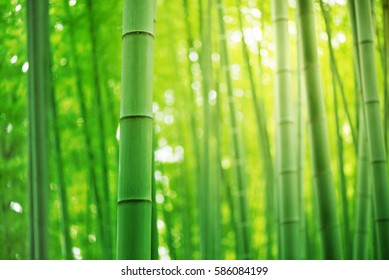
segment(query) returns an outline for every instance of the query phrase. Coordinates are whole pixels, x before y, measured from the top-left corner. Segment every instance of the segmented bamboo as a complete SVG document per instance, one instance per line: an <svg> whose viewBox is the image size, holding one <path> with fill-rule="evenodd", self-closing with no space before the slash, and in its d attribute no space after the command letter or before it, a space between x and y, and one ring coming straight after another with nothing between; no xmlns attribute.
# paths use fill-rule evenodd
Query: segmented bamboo
<svg viewBox="0 0 389 280"><path fill-rule="evenodd" d="M363 102L369 151L369 157L371 166L374 185L375 211L375 220L378 232L378 243L381 250L382 259L389 259L389 187L386 155L382 125L380 113L380 103L378 93L378 89L374 51L374 45L372 25L371 21L370 4L368 0L354 1L356 16L356 23L358 36L359 52L363 98Z"/></svg>
<svg viewBox="0 0 389 280"><path fill-rule="evenodd" d="M275 85L275 95L276 105L278 108L276 117L278 138L280 142L277 148L279 148L276 152L280 162L280 167L278 170L279 193L280 229L281 246L280 255L281 259L300 259L299 204L298 196L297 175L296 145L295 138L295 119L293 109L291 86L291 76L289 44L288 27L288 2L281 0L272 0L272 20L275 39L276 50Z"/></svg>
<svg viewBox="0 0 389 280"><path fill-rule="evenodd" d="M120 127L119 175L117 233L117 259L150 259L151 249L151 224L152 200L151 195L152 155L152 80L154 37L154 27L153 23L154 13L153 0L139 1L125 0L123 9L122 62L122 83Z"/></svg>
<svg viewBox="0 0 389 280"><path fill-rule="evenodd" d="M310 127L311 144L313 171L315 178L315 186L317 191L320 229L323 248L324 259L342 259L343 255L340 226L337 215L336 199L330 162L329 140L322 88L322 84L317 51L317 45L315 35L315 28L313 0L301 0L297 2L298 24L300 24L302 46L304 77L307 99Z"/></svg>

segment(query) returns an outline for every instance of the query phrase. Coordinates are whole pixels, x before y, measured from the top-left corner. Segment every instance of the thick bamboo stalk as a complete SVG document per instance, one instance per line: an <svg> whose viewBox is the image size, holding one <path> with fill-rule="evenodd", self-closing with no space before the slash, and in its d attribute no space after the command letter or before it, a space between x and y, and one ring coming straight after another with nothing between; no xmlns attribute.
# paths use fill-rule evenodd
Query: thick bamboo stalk
<svg viewBox="0 0 389 280"><path fill-rule="evenodd" d="M49 29L48 0L32 0L27 2L28 55L29 63L28 94L29 116L30 123L29 128L29 175L30 197L30 231L31 259L48 259L49 255L48 232L48 192L49 188L48 161L48 152L47 148L48 140L48 124L47 99L50 93L51 85Z"/></svg>
<svg viewBox="0 0 389 280"><path fill-rule="evenodd" d="M369 157L371 166L374 185L375 211L375 220L378 232L378 242L383 259L389 259L389 187L387 165L384 138L380 113L380 103L378 93L378 89L374 51L374 44L370 8L370 2L367 0L354 1L356 14L356 22L358 38L363 98L363 104L366 124L366 128L369 150Z"/></svg>
<svg viewBox="0 0 389 280"><path fill-rule="evenodd" d="M280 169L278 170L279 194L278 200L279 200L280 217L279 221L280 225L281 251L280 257L283 259L300 259L299 204L297 180L297 169L295 133L295 119L293 109L293 105L291 87L291 74L289 45L288 26L288 2L281 0L272 0L272 20L275 39L276 51L275 84L275 95L276 105L278 108L276 117L278 138L280 142L279 148L276 152L280 162Z"/></svg>
<svg viewBox="0 0 389 280"><path fill-rule="evenodd" d="M307 95L308 115L309 115L313 171L315 178L315 186L317 191L319 215L319 221L324 257L326 259L342 259L343 255L341 235L341 232L337 215L336 199L331 167L330 160L329 141L323 94L322 85L315 34L315 28L313 2L312 0L301 0L297 2L298 24L300 24L302 47L305 86Z"/></svg>
<svg viewBox="0 0 389 280"><path fill-rule="evenodd" d="M151 249L151 217L152 205L151 190L152 156L152 78L154 39L153 29L154 7L153 0L143 1L137 1L125 0L123 13L122 58L122 84L120 126L121 132L119 158L119 176L117 234L117 259L150 259Z"/></svg>

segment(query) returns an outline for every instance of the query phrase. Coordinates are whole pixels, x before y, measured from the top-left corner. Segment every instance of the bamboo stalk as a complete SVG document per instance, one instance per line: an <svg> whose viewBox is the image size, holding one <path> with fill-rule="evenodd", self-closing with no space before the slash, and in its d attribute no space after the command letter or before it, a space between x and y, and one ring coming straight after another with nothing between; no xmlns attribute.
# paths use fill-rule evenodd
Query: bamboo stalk
<svg viewBox="0 0 389 280"><path fill-rule="evenodd" d="M358 35L359 52L361 71L363 97L363 102L369 150L369 155L374 185L375 209L376 214L375 219L378 231L378 242L383 259L389 259L389 189L386 154L385 149L384 138L380 113L380 105L376 73L376 68L374 56L374 44L369 1L366 0L362 1L354 1L356 14L356 23Z"/></svg>
<svg viewBox="0 0 389 280"><path fill-rule="evenodd" d="M341 232L337 215L335 190L334 188L330 161L329 142L327 124L325 112L322 85L315 34L315 28L313 2L312 0L301 0L297 2L298 24L300 24L302 47L305 88L307 92L307 101L309 116L311 140L311 148L313 159L313 171L315 178L315 186L317 191L320 229L323 248L324 259L342 259L343 255L341 235Z"/></svg>
<svg viewBox="0 0 389 280"><path fill-rule="evenodd" d="M295 124L291 88L291 73L289 53L288 18L288 5L286 1L280 0L272 0L272 20L276 46L275 93L277 110L276 121L278 126L277 131L279 142L277 146L277 155L280 166L278 170L279 194L278 192L279 210L279 214L281 250L280 258L285 259L300 259L299 206L297 179L296 141L294 141L295 133Z"/></svg>
<svg viewBox="0 0 389 280"><path fill-rule="evenodd" d="M247 72L249 80L252 103L255 115L258 136L258 143L260 150L260 156L262 158L265 176L265 197L264 195L266 214L267 218L265 220L266 224L265 228L267 240L267 258L272 259L272 247L275 237L273 225L275 220L274 217L273 193L274 185L273 159L270 153L270 147L269 138L263 99L260 95L257 94L257 88L254 81L254 76L250 61L249 51L245 39L245 35L243 31L243 22L242 13L238 10L238 21L240 30L242 34L242 51ZM260 51L260 43L258 42L259 55L260 75L262 74L262 65ZM241 6L240 0L237 0L237 8ZM260 78L260 92L263 88L261 79Z"/></svg>
<svg viewBox="0 0 389 280"><path fill-rule="evenodd" d="M48 140L48 122L47 99L49 97L51 86L49 27L48 0L32 0L27 2L28 55L29 61L28 95L29 115L30 124L29 127L29 175L30 197L30 249L31 259L38 259L43 260L49 258L48 230L48 193L49 189L48 158L48 152L47 148Z"/></svg>
<svg viewBox="0 0 389 280"><path fill-rule="evenodd" d="M119 158L119 182L117 214L117 259L150 259L151 249L151 219L152 205L151 188L152 154L152 81L154 38L153 29L154 7L153 0L137 2L129 0L124 0L123 18L122 53L123 51L121 109L120 126L121 132Z"/></svg>
<svg viewBox="0 0 389 280"><path fill-rule="evenodd" d="M236 180L237 186L237 197L236 201L238 222L237 226L239 235L237 239L239 243L239 253L238 258L243 259L251 259L250 226L247 201L247 193L245 183L244 165L242 156L241 143L239 137L239 129L236 117L235 100L234 100L232 80L230 70L230 64L225 32L223 4L222 0L217 0L217 6L219 23L221 55L222 57L221 64L224 72L227 85L228 100L231 126L234 156Z"/></svg>
<svg viewBox="0 0 389 280"><path fill-rule="evenodd" d="M343 233L343 237L345 248L345 255L346 259L351 259L351 244L349 236L350 236L349 215L348 209L347 188L347 184L346 179L343 168L344 164L343 149L343 141L340 130L338 101L337 96L337 89L336 84L342 85L340 88L343 89L343 84L339 79L337 73L338 73L336 61L333 48L331 43L332 41L332 35L330 23L329 14L327 10L322 1L320 1L320 5L324 20L325 24L326 32L328 37L327 42L330 55L330 65L332 76L333 97L334 103L334 112L335 126L337 137L337 147L338 167L340 187L342 202ZM345 110L347 116L350 124L351 120L349 113L348 115L348 110ZM357 143L355 139L353 143Z"/></svg>

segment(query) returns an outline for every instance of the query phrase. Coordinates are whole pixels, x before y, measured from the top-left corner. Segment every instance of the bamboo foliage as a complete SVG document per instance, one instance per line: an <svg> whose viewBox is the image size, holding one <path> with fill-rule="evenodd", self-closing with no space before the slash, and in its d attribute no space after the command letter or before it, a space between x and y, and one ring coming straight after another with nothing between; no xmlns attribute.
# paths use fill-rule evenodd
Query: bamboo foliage
<svg viewBox="0 0 389 280"><path fill-rule="evenodd" d="M150 259L151 249L151 213L152 209L151 184L152 160L152 88L151 83L152 79L153 57L154 26L153 22L154 14L154 0L138 2L128 0L124 2L122 45L123 43L122 87L120 123L119 176L118 204L117 211L117 259Z"/></svg>

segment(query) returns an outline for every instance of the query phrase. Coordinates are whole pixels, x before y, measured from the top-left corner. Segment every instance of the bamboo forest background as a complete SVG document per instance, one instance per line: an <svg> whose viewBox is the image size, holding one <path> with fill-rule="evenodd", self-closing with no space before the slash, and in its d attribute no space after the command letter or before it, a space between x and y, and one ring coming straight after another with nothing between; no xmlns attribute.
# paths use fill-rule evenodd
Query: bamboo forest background
<svg viewBox="0 0 389 280"><path fill-rule="evenodd" d="M142 81L153 86L153 184L155 188L152 219L144 222L152 224L151 259L389 259L389 186L385 151L388 147L389 114L388 81L389 0L260 1L252 0L157 0L156 14L153 79ZM42 147L48 155L47 171L49 177L47 237L40 241L48 247L48 259L111 259L116 257L120 101L122 72L122 51L123 1L51 0L49 4L49 25L39 31L50 34L51 71L38 78L53 85L47 99L48 135ZM0 0L0 259L35 259L29 239L31 219L29 183L29 128L31 112L39 114L41 107L31 108L28 99L28 74L32 71L28 56L28 30L35 20L28 21L26 4L31 1Z"/></svg>

